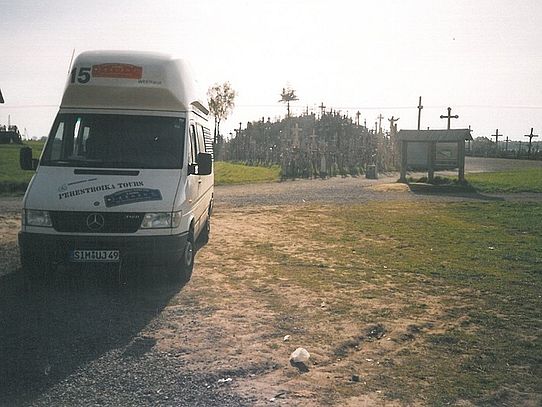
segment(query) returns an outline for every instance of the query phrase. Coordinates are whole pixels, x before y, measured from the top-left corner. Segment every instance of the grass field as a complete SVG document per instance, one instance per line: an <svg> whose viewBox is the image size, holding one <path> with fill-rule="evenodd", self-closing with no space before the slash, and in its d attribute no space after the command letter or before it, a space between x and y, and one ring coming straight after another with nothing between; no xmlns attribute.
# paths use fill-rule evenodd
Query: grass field
<svg viewBox="0 0 542 407"><path fill-rule="evenodd" d="M356 206L309 206L290 208L269 208L253 217L239 211L246 233L234 250L228 246L228 233L212 248L213 256L219 257L225 286L233 286L246 298L252 295L255 303L263 306L258 315L276 314L276 332L263 332L262 337L276 338L288 332L315 357L315 373L301 380L296 386L310 388L321 377L319 394L331 405L338 395L347 399L369 393L381 393L384 397L406 403L441 406L466 400L482 406L505 405L535 405L542 400L542 323L540 311L542 307L542 204L486 202L420 204L408 202L379 202ZM222 294L214 298L210 287L204 284L208 297L207 304L223 309L228 307ZM269 350L278 360L289 348L269 339ZM344 385L352 373L359 373L362 384ZM227 220L236 222L235 214L227 213Z"/></svg>
<svg viewBox="0 0 542 407"><path fill-rule="evenodd" d="M524 192L542 192L542 168L530 168L526 169L519 169L514 171L504 172L477 173L467 174L467 180L478 192L503 192L507 193Z"/></svg>
<svg viewBox="0 0 542 407"><path fill-rule="evenodd" d="M257 167L234 163L219 161L215 163L215 185L239 184L248 183L267 182L278 181L280 176L280 167L275 165L270 167Z"/></svg>

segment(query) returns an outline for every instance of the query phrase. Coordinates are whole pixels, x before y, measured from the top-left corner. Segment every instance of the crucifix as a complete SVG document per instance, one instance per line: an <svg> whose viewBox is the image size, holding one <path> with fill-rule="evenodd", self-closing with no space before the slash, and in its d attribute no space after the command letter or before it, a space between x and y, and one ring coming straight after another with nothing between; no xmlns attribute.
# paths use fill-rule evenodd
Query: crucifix
<svg viewBox="0 0 542 407"><path fill-rule="evenodd" d="M445 118L449 119L447 121L447 128L449 131L450 127L450 120L451 118L455 118L456 119L460 117L457 115L452 116L451 113L451 107L447 107L448 115L440 115L441 120L442 119Z"/></svg>
<svg viewBox="0 0 542 407"><path fill-rule="evenodd" d="M388 120L390 123L390 134L392 137L396 135L397 131L397 127L396 122L401 119L399 118L395 119L393 115L390 120L389 118Z"/></svg>
<svg viewBox="0 0 542 407"><path fill-rule="evenodd" d="M533 129L532 127L529 135L524 135L525 137L529 137L528 155L530 158L531 153L532 139L534 137L538 137L538 135L534 135L533 133Z"/></svg>
<svg viewBox="0 0 542 407"><path fill-rule="evenodd" d="M495 137L496 139L496 147L498 150L498 138L504 135L498 133L498 129L496 129L496 133L493 135L491 135L491 137Z"/></svg>
<svg viewBox="0 0 542 407"><path fill-rule="evenodd" d="M421 116L421 111L423 108L422 103L421 105L422 99L421 95L419 98L419 103L417 107L418 111L418 125L417 129L420 130Z"/></svg>
<svg viewBox="0 0 542 407"><path fill-rule="evenodd" d="M382 133L381 122L384 117L383 118L382 114L379 114L378 118L377 116L378 122L378 132L381 133Z"/></svg>
<svg viewBox="0 0 542 407"><path fill-rule="evenodd" d="M319 107L321 111L321 116L323 116L324 115L326 106L323 105L323 102L321 102L321 105Z"/></svg>

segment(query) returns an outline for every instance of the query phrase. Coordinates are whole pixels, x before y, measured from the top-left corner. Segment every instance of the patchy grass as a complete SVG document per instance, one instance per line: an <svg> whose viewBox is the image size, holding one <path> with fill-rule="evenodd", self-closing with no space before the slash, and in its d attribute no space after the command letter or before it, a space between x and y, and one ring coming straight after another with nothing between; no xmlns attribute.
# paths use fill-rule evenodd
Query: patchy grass
<svg viewBox="0 0 542 407"><path fill-rule="evenodd" d="M215 185L236 184L279 181L280 167L275 165L270 167L261 167L249 166L242 164L228 162L218 161L214 163L215 167Z"/></svg>
<svg viewBox="0 0 542 407"><path fill-rule="evenodd" d="M19 168L19 148L27 146L32 147L33 151L33 156L36 158L40 156L44 143L37 141L25 141L25 145L7 144L0 144L0 194L23 194L29 181L34 173L33 171L25 171Z"/></svg>
<svg viewBox="0 0 542 407"><path fill-rule="evenodd" d="M481 173L472 173L467 175L468 182L477 190L481 192L500 192L505 193L528 192L542 192L542 168L527 168L513 171L503 172Z"/></svg>
<svg viewBox="0 0 542 407"><path fill-rule="evenodd" d="M250 217L242 211L217 214L214 227L221 229L221 221L243 224L245 233L232 241L229 233L216 237L216 245L208 248L220 266L219 287L230 287L227 301L223 295L208 299L224 309L240 301L252 301L259 307L256 315L275 315L275 324L258 327L263 342L273 358L280 360L289 347L273 341L289 333L297 346L306 346L317 364L311 367L311 375L299 377L289 373L283 379L310 390L326 404L341 404L340 400L353 400L369 393L408 404L443 405L468 401L478 405L536 405L542 398L542 322L540 318L542 303L542 204L489 202L441 203L379 202L357 206L307 206L264 209ZM203 283L202 292L213 292L213 279ZM360 384L353 384L349 379L353 373L361 375Z"/></svg>

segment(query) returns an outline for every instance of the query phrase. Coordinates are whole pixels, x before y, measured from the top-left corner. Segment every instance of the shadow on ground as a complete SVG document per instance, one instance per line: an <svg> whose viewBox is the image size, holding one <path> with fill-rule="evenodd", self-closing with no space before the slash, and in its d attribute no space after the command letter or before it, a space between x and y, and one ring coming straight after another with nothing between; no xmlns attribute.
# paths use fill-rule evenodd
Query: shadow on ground
<svg viewBox="0 0 542 407"><path fill-rule="evenodd" d="M410 191L417 195L440 195L458 197L477 200L488 201L504 201L504 198L500 197L490 196L482 194L470 185L437 185L426 183L416 182L407 183Z"/></svg>
<svg viewBox="0 0 542 407"><path fill-rule="evenodd" d="M149 284L143 282L121 287L105 278L94 279L84 278L73 284L73 279L63 280L62 284L50 281L29 291L24 288L20 273L15 272L0 277L0 405L18 405L30 403L51 387L65 378L83 365L98 358L109 350L127 346L150 321L161 312L172 296L179 292L181 285ZM128 347L127 352L143 352L154 343L138 343L136 347Z"/></svg>

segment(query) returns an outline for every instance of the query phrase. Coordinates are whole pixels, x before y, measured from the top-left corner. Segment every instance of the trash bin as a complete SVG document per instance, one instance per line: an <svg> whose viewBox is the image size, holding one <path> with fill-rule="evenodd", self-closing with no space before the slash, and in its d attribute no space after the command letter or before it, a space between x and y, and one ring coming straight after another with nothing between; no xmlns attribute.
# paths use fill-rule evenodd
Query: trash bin
<svg viewBox="0 0 542 407"><path fill-rule="evenodd" d="M368 165L366 171L366 178L369 179L376 179L378 178L377 174L376 165Z"/></svg>

